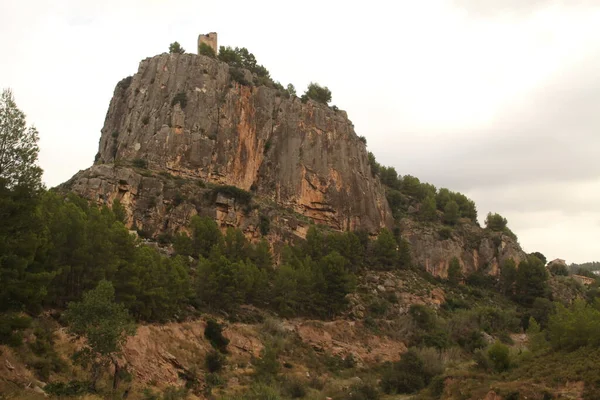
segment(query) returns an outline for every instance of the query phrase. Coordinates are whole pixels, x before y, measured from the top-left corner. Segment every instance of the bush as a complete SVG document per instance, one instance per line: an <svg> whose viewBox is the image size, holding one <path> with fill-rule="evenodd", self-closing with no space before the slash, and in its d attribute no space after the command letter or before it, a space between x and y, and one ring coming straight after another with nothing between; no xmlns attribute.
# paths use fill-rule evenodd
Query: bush
<svg viewBox="0 0 600 400"><path fill-rule="evenodd" d="M485 220L485 224L487 228L493 231L502 232L507 226L507 219L496 213L492 214L490 211L487 216Z"/></svg>
<svg viewBox="0 0 600 400"><path fill-rule="evenodd" d="M445 226L446 227L442 227L438 232L439 235L441 240L445 240L450 239L453 231L452 228Z"/></svg>
<svg viewBox="0 0 600 400"><path fill-rule="evenodd" d="M249 204L252 199L252 194L247 191L234 186L226 185L221 185L223 186L218 186L213 189L212 192L215 198L218 193L223 194L231 197L235 199L239 203L245 205Z"/></svg>
<svg viewBox="0 0 600 400"><path fill-rule="evenodd" d="M185 52L185 51L178 42L174 42L169 45L169 53L174 54L184 54Z"/></svg>
<svg viewBox="0 0 600 400"><path fill-rule="evenodd" d="M181 109L185 109L185 108L187 104L187 94L184 92L178 92L174 97L171 102L172 107L179 103Z"/></svg>
<svg viewBox="0 0 600 400"><path fill-rule="evenodd" d="M221 371L224 366L225 362L225 358L223 354L215 350L213 350L206 354L205 365L207 369L210 373L216 373Z"/></svg>
<svg viewBox="0 0 600 400"><path fill-rule="evenodd" d="M331 101L332 95L331 91L327 87L323 87L316 83L311 82L308 87L305 93L303 94L302 99L304 102L308 99L311 99L315 101L319 102L323 104L327 104Z"/></svg>
<svg viewBox="0 0 600 400"><path fill-rule="evenodd" d="M216 58L216 54L214 49L212 47L205 43L201 43L199 47L199 54L202 55L207 56L212 58Z"/></svg>
<svg viewBox="0 0 600 400"><path fill-rule="evenodd" d="M261 352L261 359L254 360L255 370L256 374L260 380L268 382L275 378L279 372L280 368L280 365L277 359L277 352L275 348L271 345L267 343Z"/></svg>
<svg viewBox="0 0 600 400"><path fill-rule="evenodd" d="M487 354L488 357L494 370L498 372L503 372L507 370L510 366L510 359L509 348L505 345L499 342L496 342L488 349Z"/></svg>
<svg viewBox="0 0 600 400"><path fill-rule="evenodd" d="M117 83L117 88L123 90L123 91L127 89L128 89L132 82L133 77L132 76L128 76Z"/></svg>
<svg viewBox="0 0 600 400"><path fill-rule="evenodd" d="M289 397L293 399L302 398L306 396L307 392L306 388L306 384L296 379L294 379L286 382L284 386L284 391Z"/></svg>
<svg viewBox="0 0 600 400"><path fill-rule="evenodd" d="M250 86L250 84L245 78L245 76L244 71L238 68L231 68L229 69L230 75L232 80L242 85L246 86Z"/></svg>
<svg viewBox="0 0 600 400"><path fill-rule="evenodd" d="M226 348L229 343L229 339L225 338L222 333L222 325L212 319L207 320L207 325L205 329L204 335L210 342L213 347L218 350L222 352L227 352Z"/></svg>
<svg viewBox="0 0 600 400"><path fill-rule="evenodd" d="M410 350L403 354L401 360L387 367L383 373L380 384L384 392L389 394L394 393L413 393L425 387L433 377L426 369L422 360L414 349L408 349Z"/></svg>
<svg viewBox="0 0 600 400"><path fill-rule="evenodd" d="M148 164L146 160L138 158L137 158L132 161L133 166L137 168L147 169Z"/></svg>
<svg viewBox="0 0 600 400"><path fill-rule="evenodd" d="M66 396L70 397L75 396L80 396L90 392L92 387L91 382L87 381L82 381L72 380L67 383L61 382L52 382L47 384L44 388L44 392L52 395L59 396Z"/></svg>
<svg viewBox="0 0 600 400"><path fill-rule="evenodd" d="M442 376L435 376L431 381L429 385L429 389L431 394L434 398L439 399L443 393L445 386L445 378Z"/></svg>
<svg viewBox="0 0 600 400"><path fill-rule="evenodd" d="M549 265L548 269L552 275L557 276L568 276L569 274L568 270L566 266L558 263L553 263Z"/></svg>
<svg viewBox="0 0 600 400"><path fill-rule="evenodd" d="M0 316L0 344L4 344L15 347L22 345L22 336L21 331L30 327L31 323L31 318L14 314L5 314Z"/></svg>
<svg viewBox="0 0 600 400"><path fill-rule="evenodd" d="M350 400L380 400L380 394L376 386L370 383L360 383L354 385L350 388L350 392L347 398Z"/></svg>
<svg viewBox="0 0 600 400"><path fill-rule="evenodd" d="M260 233L264 236L268 235L270 231L270 218L266 215L260 215L259 227Z"/></svg>

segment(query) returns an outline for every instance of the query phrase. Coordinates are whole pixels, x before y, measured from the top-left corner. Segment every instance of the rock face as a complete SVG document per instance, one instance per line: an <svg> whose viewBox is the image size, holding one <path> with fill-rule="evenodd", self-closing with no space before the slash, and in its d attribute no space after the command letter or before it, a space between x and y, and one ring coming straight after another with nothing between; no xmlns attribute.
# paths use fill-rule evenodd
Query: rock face
<svg viewBox="0 0 600 400"><path fill-rule="evenodd" d="M108 110L94 167L81 172L68 182L69 189L104 204L118 197L128 208L130 221L160 230L174 230L192 214L194 206L189 203L173 218L167 218L173 226L156 226L165 210L148 206L149 198L169 203L165 185L155 175L159 173L210 184L231 185L254 193L255 197L263 199L337 230L365 229L373 233L384 227L391 227L393 220L381 184L371 175L365 144L360 141L345 113L311 101L305 103L278 90L264 86L245 86L232 80L229 65L204 56L187 54L164 54L141 61L137 74L118 83ZM240 226L239 212L233 216L236 204L222 204L221 211L229 213L229 225ZM254 78L248 71L243 71L248 82ZM134 166L147 166L147 170L134 169ZM197 196L197 189L187 194Z"/></svg>
<svg viewBox="0 0 600 400"><path fill-rule="evenodd" d="M411 246L413 262L417 265L422 267L434 276L446 277L450 261L455 257L459 260L463 273L467 275L480 270L488 274L497 275L502 264L505 260L512 258L516 264L525 259L526 255L520 247L516 240L500 232L489 232L476 225L465 221L457 226L448 239L441 237L438 231L439 226L421 224L408 218L404 218L400 222L403 237L410 242Z"/></svg>

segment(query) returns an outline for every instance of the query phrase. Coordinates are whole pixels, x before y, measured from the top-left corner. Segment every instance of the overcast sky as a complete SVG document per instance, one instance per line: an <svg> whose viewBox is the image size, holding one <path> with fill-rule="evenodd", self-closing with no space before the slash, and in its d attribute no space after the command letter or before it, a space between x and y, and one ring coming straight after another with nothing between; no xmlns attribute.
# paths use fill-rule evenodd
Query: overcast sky
<svg viewBox="0 0 600 400"><path fill-rule="evenodd" d="M166 51L170 42L179 41L186 50L195 53L198 34L217 30L220 45L247 47L270 72L273 79L294 84L300 93L311 80L327 86L333 91L333 103L345 110L381 164L394 166L401 175L411 174L437 186L463 192L476 201L481 223L489 210L504 215L527 252L540 251L550 259L561 257L570 263L600 260L600 0L579 1L507 0L311 1L292 2L276 1L128 0L1 0L0 5L0 88L12 87L18 105L40 132L40 161L47 186L55 186L93 163L106 111L117 81L136 72L140 60Z"/></svg>

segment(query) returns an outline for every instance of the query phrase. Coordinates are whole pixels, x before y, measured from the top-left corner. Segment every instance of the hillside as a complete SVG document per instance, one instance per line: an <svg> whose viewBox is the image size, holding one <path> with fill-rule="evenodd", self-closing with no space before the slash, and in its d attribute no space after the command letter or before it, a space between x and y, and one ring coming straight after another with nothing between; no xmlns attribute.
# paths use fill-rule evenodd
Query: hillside
<svg viewBox="0 0 600 400"><path fill-rule="evenodd" d="M359 138L345 112L313 100L302 100L245 69L240 69L206 56L189 54L163 54L141 61L137 74L118 82L107 113L94 166L77 174L62 187L102 205L111 205L117 199L126 209L126 224L149 238L168 237L186 229L192 216L199 215L215 219L221 227L239 227L249 239L267 238L273 248L305 236L310 224L318 224L336 231L366 231L373 237L383 228L397 228L401 236L411 244L413 261L434 275L445 276L450 261L456 256L464 271L470 273L481 269L496 275L502 262L511 257L518 263L525 257L516 240L505 234L481 230L473 204L462 195L441 190L438 196L440 213L423 221L418 212L426 195L438 193L433 186L390 175L393 170L379 166L366 148L364 139ZM462 203L465 218L442 227L444 204L455 198ZM392 196L395 219L388 203Z"/></svg>
<svg viewBox="0 0 600 400"><path fill-rule="evenodd" d="M431 185L377 163L345 113L310 92L327 89L313 85L301 98L275 81L246 49L221 48L219 55L164 54L141 61L137 74L118 82L108 110L95 163L56 189L44 189L34 158L12 182L0 175L0 205L4 223L0 227L0 399L82 398L175 399L341 399L360 400L395 399L595 399L599 398L600 279L577 280L563 267L546 263L543 253L525 254L502 215L488 213L484 227L479 226L476 204L461 193ZM16 106L8 101L5 108L18 115Z"/></svg>

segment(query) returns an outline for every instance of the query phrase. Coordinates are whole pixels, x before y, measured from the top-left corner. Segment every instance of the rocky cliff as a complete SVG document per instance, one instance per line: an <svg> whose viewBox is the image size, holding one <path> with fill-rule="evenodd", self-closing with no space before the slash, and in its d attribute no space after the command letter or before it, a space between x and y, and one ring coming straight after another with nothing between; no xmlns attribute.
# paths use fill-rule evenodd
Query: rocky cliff
<svg viewBox="0 0 600 400"><path fill-rule="evenodd" d="M410 243L413 262L435 276L447 277L449 264L454 257L458 259L463 273L467 275L479 271L492 275L498 275L502 263L508 259L513 259L517 265L525 259L526 255L516 240L501 232L494 232L483 229L477 225L464 220L454 228L448 236L440 236L440 225L420 223L410 218L403 218L399 223L402 233L402 237Z"/></svg>
<svg viewBox="0 0 600 400"><path fill-rule="evenodd" d="M242 85L233 80L229 65L205 56L188 54L163 54L142 61L136 74L118 83L107 113L94 166L76 175L67 185L73 191L103 204L119 198L128 208L129 223L152 233L177 230L194 214L200 212L211 215L229 225L255 227L258 213L245 209L231 197L223 196L211 203L203 200L207 190L192 184L182 186L181 181L198 183L202 186L231 185L253 193L255 197L296 214L298 218L289 224L296 229L301 218L339 230L365 229L373 233L393 223L382 185L371 175L365 144L359 140L346 113L312 101L304 103L298 98L267 86ZM170 188L167 177L175 177L180 184ZM255 78L247 71L242 71L249 83Z"/></svg>
<svg viewBox="0 0 600 400"><path fill-rule="evenodd" d="M365 144L358 138L345 112L311 101L305 102L278 89L258 84L256 76L245 70L233 70L227 64L205 56L188 54L162 54L142 61L136 74L117 83L106 117L95 162L92 167L75 175L64 187L101 204L110 204L117 198L126 207L128 224L154 238L184 229L194 214L214 217L223 226L239 227L250 237L259 237L261 220L270 220L269 235L272 243L284 242L294 237L304 237L310 223L326 225L335 230L364 229L374 234L383 227L391 228L394 224L383 186L371 172ZM446 276L449 262L457 256L465 273L482 270L495 275L504 259L512 258L518 263L525 255L516 241L504 235L487 232L466 219L454 230L450 237L442 238L439 233L440 225L419 223L418 218L407 217L397 221L403 238L411 243L413 262L435 275ZM248 192L245 200L229 190L220 190L224 185L234 186Z"/></svg>

